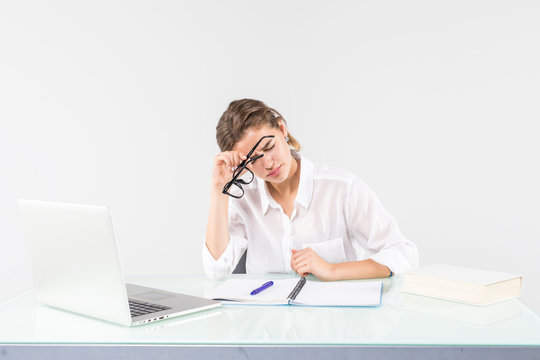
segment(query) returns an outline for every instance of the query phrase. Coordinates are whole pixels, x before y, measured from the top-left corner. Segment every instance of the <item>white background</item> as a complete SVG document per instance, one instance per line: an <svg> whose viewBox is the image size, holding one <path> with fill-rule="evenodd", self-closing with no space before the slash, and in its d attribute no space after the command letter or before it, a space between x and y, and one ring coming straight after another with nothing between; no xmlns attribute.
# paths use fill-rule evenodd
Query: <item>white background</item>
<svg viewBox="0 0 540 360"><path fill-rule="evenodd" d="M27 198L107 205L112 206L124 271L131 274L186 274L202 272L201 253L208 209L211 165L218 148L215 141L215 125L230 101L246 97L263 100L283 114L293 135L303 144L303 153L313 161L348 169L369 184L396 218L406 236L419 245L421 265L444 263L524 274L523 301L540 313L540 165L540 46L540 4L536 1L245 1L12 1L0 2L0 300L31 287L31 276L16 209L16 198Z"/></svg>

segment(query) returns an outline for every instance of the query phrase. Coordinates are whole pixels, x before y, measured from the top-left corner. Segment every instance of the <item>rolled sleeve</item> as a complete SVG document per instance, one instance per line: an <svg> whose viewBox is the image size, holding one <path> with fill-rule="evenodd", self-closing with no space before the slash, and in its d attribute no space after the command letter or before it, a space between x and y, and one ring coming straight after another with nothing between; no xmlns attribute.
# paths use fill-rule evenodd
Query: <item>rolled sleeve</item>
<svg viewBox="0 0 540 360"><path fill-rule="evenodd" d="M214 280L222 279L231 274L243 255L247 248L247 243L245 227L244 223L238 213L231 205L229 208L229 242L223 254L216 260L212 255L207 247L206 243L203 243L202 258L204 271L208 277Z"/></svg>
<svg viewBox="0 0 540 360"><path fill-rule="evenodd" d="M385 249L373 254L370 258L378 263L386 266L395 274L405 273L404 272L410 269L418 266L418 260L413 257L407 256L402 249L388 248L390 249Z"/></svg>
<svg viewBox="0 0 540 360"><path fill-rule="evenodd" d="M247 248L247 240L237 236L230 236L229 243L226 249L220 257L216 261L204 243L203 248L203 267L206 274L210 279L217 280L222 279L231 274L234 269Z"/></svg>
<svg viewBox="0 0 540 360"><path fill-rule="evenodd" d="M375 193L365 184L356 179L351 185L350 192L350 202L348 218L350 229L354 234L354 238L367 252L368 258L388 267L392 272L397 274L402 273L412 268L418 267L418 253L416 245L411 241L405 238L401 232L394 217L384 208Z"/></svg>

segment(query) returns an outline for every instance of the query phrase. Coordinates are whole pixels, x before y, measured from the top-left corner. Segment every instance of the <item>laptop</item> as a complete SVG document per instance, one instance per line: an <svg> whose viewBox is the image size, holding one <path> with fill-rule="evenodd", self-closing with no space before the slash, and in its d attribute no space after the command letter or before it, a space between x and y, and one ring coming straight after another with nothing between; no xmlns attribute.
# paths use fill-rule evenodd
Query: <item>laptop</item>
<svg viewBox="0 0 540 360"><path fill-rule="evenodd" d="M19 200L19 209L22 221L24 235L29 246L36 295L39 302L58 308L127 326L134 326L210 309L220 306L220 302L203 298L125 283L117 251L111 212L108 207L32 200Z"/></svg>

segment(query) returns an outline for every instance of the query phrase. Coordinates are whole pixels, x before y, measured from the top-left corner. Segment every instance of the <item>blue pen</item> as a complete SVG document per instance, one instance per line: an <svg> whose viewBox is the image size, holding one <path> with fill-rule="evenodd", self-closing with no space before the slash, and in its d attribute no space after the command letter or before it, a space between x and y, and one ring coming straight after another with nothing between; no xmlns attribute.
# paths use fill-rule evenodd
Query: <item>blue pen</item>
<svg viewBox="0 0 540 360"><path fill-rule="evenodd" d="M258 288L254 290L249 294L254 295L255 295L270 287L274 284L273 281L268 281Z"/></svg>

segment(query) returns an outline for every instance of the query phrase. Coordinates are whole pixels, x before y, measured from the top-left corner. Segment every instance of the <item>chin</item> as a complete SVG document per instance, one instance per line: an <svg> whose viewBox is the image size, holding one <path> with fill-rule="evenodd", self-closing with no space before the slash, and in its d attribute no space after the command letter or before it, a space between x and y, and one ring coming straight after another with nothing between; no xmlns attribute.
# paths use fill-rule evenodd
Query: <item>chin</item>
<svg viewBox="0 0 540 360"><path fill-rule="evenodd" d="M265 181L268 182L274 183L277 184L281 183L286 179L281 179L281 176L277 178L266 178Z"/></svg>

